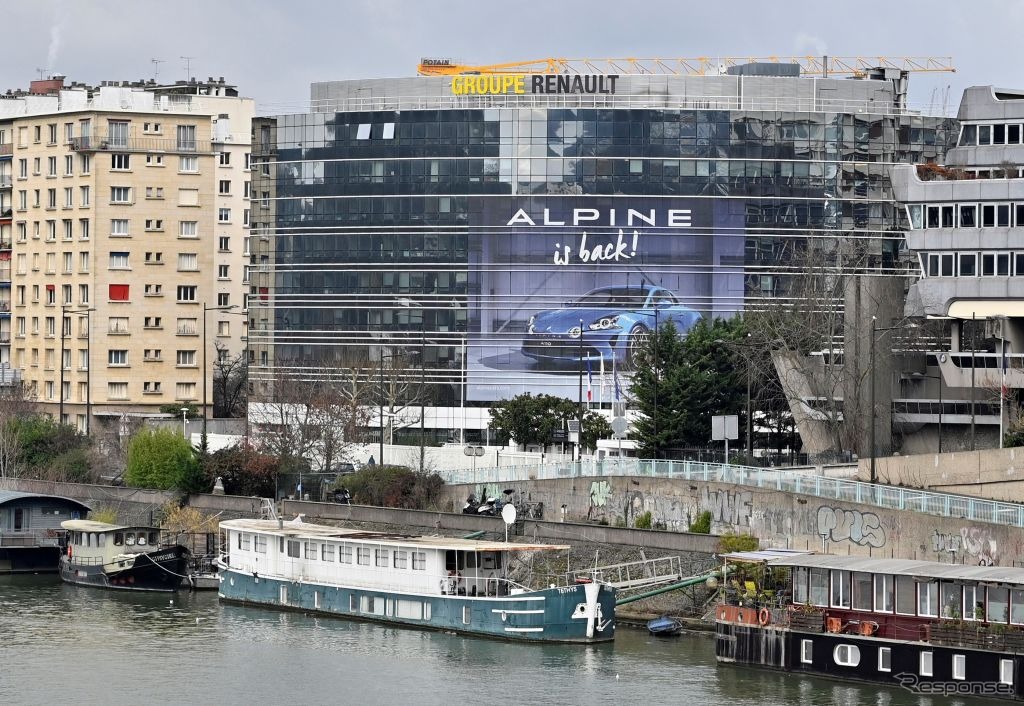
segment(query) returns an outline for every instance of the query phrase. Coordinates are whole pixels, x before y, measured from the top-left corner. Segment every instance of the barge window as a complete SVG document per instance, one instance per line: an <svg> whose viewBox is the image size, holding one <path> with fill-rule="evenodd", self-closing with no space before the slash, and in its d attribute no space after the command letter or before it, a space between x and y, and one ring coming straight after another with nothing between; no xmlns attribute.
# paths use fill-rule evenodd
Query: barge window
<svg viewBox="0 0 1024 706"><path fill-rule="evenodd" d="M933 653L930 651L922 651L919 656L919 676L933 676Z"/></svg>
<svg viewBox="0 0 1024 706"><path fill-rule="evenodd" d="M396 550L394 553L394 567L397 569L406 569L408 564L408 552L404 550Z"/></svg>
<svg viewBox="0 0 1024 706"><path fill-rule="evenodd" d="M1004 623L1008 622L1008 589L1005 587L989 587L987 590L987 621L991 623Z"/></svg>
<svg viewBox="0 0 1024 706"><path fill-rule="evenodd" d="M426 552L414 552L412 554L412 570L426 570Z"/></svg>
<svg viewBox="0 0 1024 706"><path fill-rule="evenodd" d="M883 672L891 672L891 648L887 647L880 647L878 653L878 671Z"/></svg>
<svg viewBox="0 0 1024 706"><path fill-rule="evenodd" d="M159 544L158 537L158 533L154 531L149 533L149 544L155 546Z"/></svg>
<svg viewBox="0 0 1024 706"><path fill-rule="evenodd" d="M338 559L340 563L353 564L352 546L348 544L339 545Z"/></svg>
<svg viewBox="0 0 1024 706"><path fill-rule="evenodd" d="M801 640L800 653L800 659L801 663L810 664L812 663L813 651L813 641L808 639Z"/></svg>
<svg viewBox="0 0 1024 706"><path fill-rule="evenodd" d="M902 614L911 615L915 615L916 599L916 585L912 576L896 576L896 612Z"/></svg>
<svg viewBox="0 0 1024 706"><path fill-rule="evenodd" d="M335 546L331 544L325 543L321 545L322 551L322 560L326 562L334 562L335 558Z"/></svg>
<svg viewBox="0 0 1024 706"><path fill-rule="evenodd" d="M106 535L102 533L101 533L97 535L97 546L100 547L104 547L105 545L105 541Z"/></svg>
<svg viewBox="0 0 1024 706"><path fill-rule="evenodd" d="M296 540L287 540L287 556L294 558L300 558L301 554L300 550L301 546L300 542Z"/></svg>
<svg viewBox="0 0 1024 706"><path fill-rule="evenodd" d="M358 599L355 593L350 594L349 609L352 613L358 612Z"/></svg>
<svg viewBox="0 0 1024 706"><path fill-rule="evenodd" d="M259 535L255 535L255 542L254 546L256 552L261 553L267 553L268 547L268 542L266 536Z"/></svg>
<svg viewBox="0 0 1024 706"><path fill-rule="evenodd" d="M471 623L471 607L467 605L463 607L463 614L462 618L463 624L468 625Z"/></svg>
<svg viewBox="0 0 1024 706"><path fill-rule="evenodd" d="M842 666L855 667L859 665L860 659L860 652L858 646L849 644L841 644L834 647L833 657L836 664Z"/></svg>
<svg viewBox="0 0 1024 706"><path fill-rule="evenodd" d="M952 657L952 678L955 680L965 680L965 655L961 654L954 654Z"/></svg>
<svg viewBox="0 0 1024 706"><path fill-rule="evenodd" d="M854 610L872 611L872 574L864 572L854 572L852 575L852 606Z"/></svg>
<svg viewBox="0 0 1024 706"><path fill-rule="evenodd" d="M828 597L828 569L811 568L810 573L810 603L819 606L826 606Z"/></svg>
<svg viewBox="0 0 1024 706"><path fill-rule="evenodd" d="M805 567L794 567L792 572L793 588L793 602L796 604L806 604L808 601L808 569Z"/></svg>
<svg viewBox="0 0 1024 706"><path fill-rule="evenodd" d="M941 590L942 617L946 618L961 619L961 606L963 605L962 588L960 585L942 581Z"/></svg>
<svg viewBox="0 0 1024 706"><path fill-rule="evenodd" d="M134 546L136 541L136 535L132 532L128 532L125 537L125 541L127 546Z"/></svg>
<svg viewBox="0 0 1024 706"><path fill-rule="evenodd" d="M308 541L304 543L304 555L306 559L317 559L318 547L316 543Z"/></svg>
<svg viewBox="0 0 1024 706"><path fill-rule="evenodd" d="M1010 622L1017 625L1024 625L1024 590L1020 589L1012 589L1010 592Z"/></svg>
<svg viewBox="0 0 1024 706"><path fill-rule="evenodd" d="M377 567L388 568L389 566L389 557L390 551L386 549L381 549L379 548L375 550L375 563Z"/></svg>
<svg viewBox="0 0 1024 706"><path fill-rule="evenodd" d="M999 665L999 680L1001 684L1011 685L1012 686L1014 682L1014 660L1010 659L1001 659Z"/></svg>
<svg viewBox="0 0 1024 706"><path fill-rule="evenodd" d="M114 546L122 546L124 542L124 534L121 532L115 532L114 535Z"/></svg>
<svg viewBox="0 0 1024 706"><path fill-rule="evenodd" d="M983 594L979 596L978 590L978 586L973 584L968 584L963 587L963 619L968 620L980 620L984 618L984 602L979 598L983 598Z"/></svg>
<svg viewBox="0 0 1024 706"><path fill-rule="evenodd" d="M831 570L831 607L850 608L850 572L845 570Z"/></svg>
<svg viewBox="0 0 1024 706"><path fill-rule="evenodd" d="M938 615L938 582L923 582L918 584L918 615L934 617Z"/></svg>
<svg viewBox="0 0 1024 706"><path fill-rule="evenodd" d="M892 612L894 607L894 586L893 575L874 575L875 591L875 597L874 608L875 612Z"/></svg>
<svg viewBox="0 0 1024 706"><path fill-rule="evenodd" d="M238 549L247 551L251 549L251 535L244 533L239 533L238 538Z"/></svg>
<svg viewBox="0 0 1024 706"><path fill-rule="evenodd" d="M357 547L357 562L359 565L370 566L370 549L365 547Z"/></svg>

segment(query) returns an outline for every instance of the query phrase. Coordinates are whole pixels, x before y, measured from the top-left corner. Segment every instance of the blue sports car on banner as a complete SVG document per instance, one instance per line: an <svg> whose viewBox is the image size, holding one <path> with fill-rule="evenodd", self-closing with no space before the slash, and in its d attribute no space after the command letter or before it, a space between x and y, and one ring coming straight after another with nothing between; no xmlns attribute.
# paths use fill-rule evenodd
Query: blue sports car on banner
<svg viewBox="0 0 1024 706"><path fill-rule="evenodd" d="M596 362L604 360L607 366L614 362L624 370L635 369L642 346L648 335L656 326L672 321L679 332L684 333L702 318L700 313L682 304L674 293L664 288L651 285L634 286L611 286L594 289L564 308L542 311L531 317L522 347L522 354L537 361L567 364L590 360Z"/></svg>

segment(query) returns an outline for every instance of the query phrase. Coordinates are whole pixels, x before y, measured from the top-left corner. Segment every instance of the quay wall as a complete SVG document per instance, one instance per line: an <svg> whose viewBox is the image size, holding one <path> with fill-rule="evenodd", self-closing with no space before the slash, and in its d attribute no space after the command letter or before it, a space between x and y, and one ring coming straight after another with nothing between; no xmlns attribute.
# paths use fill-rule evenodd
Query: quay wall
<svg viewBox="0 0 1024 706"><path fill-rule="evenodd" d="M1024 502L1024 448L1012 448L949 452L940 454L921 454L905 456L881 457L875 459L877 481L893 485L970 495L981 498L1013 502ZM870 459L859 459L858 480L870 480Z"/></svg>

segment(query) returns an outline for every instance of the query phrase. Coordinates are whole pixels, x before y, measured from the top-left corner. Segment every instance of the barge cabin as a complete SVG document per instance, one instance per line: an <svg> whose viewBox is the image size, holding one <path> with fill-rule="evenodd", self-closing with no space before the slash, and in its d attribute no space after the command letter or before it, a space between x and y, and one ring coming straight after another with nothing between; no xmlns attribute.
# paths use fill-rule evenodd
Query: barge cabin
<svg viewBox="0 0 1024 706"><path fill-rule="evenodd" d="M778 550L725 554L730 571L715 611L717 661L758 666L903 687L920 694L969 695L1021 700L1024 657L1024 568L949 564L925 561L838 556Z"/></svg>
<svg viewBox="0 0 1024 706"><path fill-rule="evenodd" d="M65 549L60 558L60 576L66 583L109 589L137 591L176 591L183 580L187 580L189 553L187 548L178 544L161 542L161 528L145 526L122 526L87 520L70 520L61 524L66 531Z"/></svg>

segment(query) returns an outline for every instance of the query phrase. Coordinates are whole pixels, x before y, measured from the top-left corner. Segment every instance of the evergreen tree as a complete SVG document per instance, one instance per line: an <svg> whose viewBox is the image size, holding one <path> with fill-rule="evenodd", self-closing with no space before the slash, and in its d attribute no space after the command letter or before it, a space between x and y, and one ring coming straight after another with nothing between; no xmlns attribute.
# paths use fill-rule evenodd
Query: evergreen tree
<svg viewBox="0 0 1024 706"><path fill-rule="evenodd" d="M742 318L701 320L683 337L671 322L664 324L644 342L641 353L642 363L633 376L629 391L635 408L641 415L633 425L640 455L652 458L671 458L682 449L707 446L711 440L711 417L719 415L744 414L746 402L746 366L738 344L746 337Z"/></svg>

